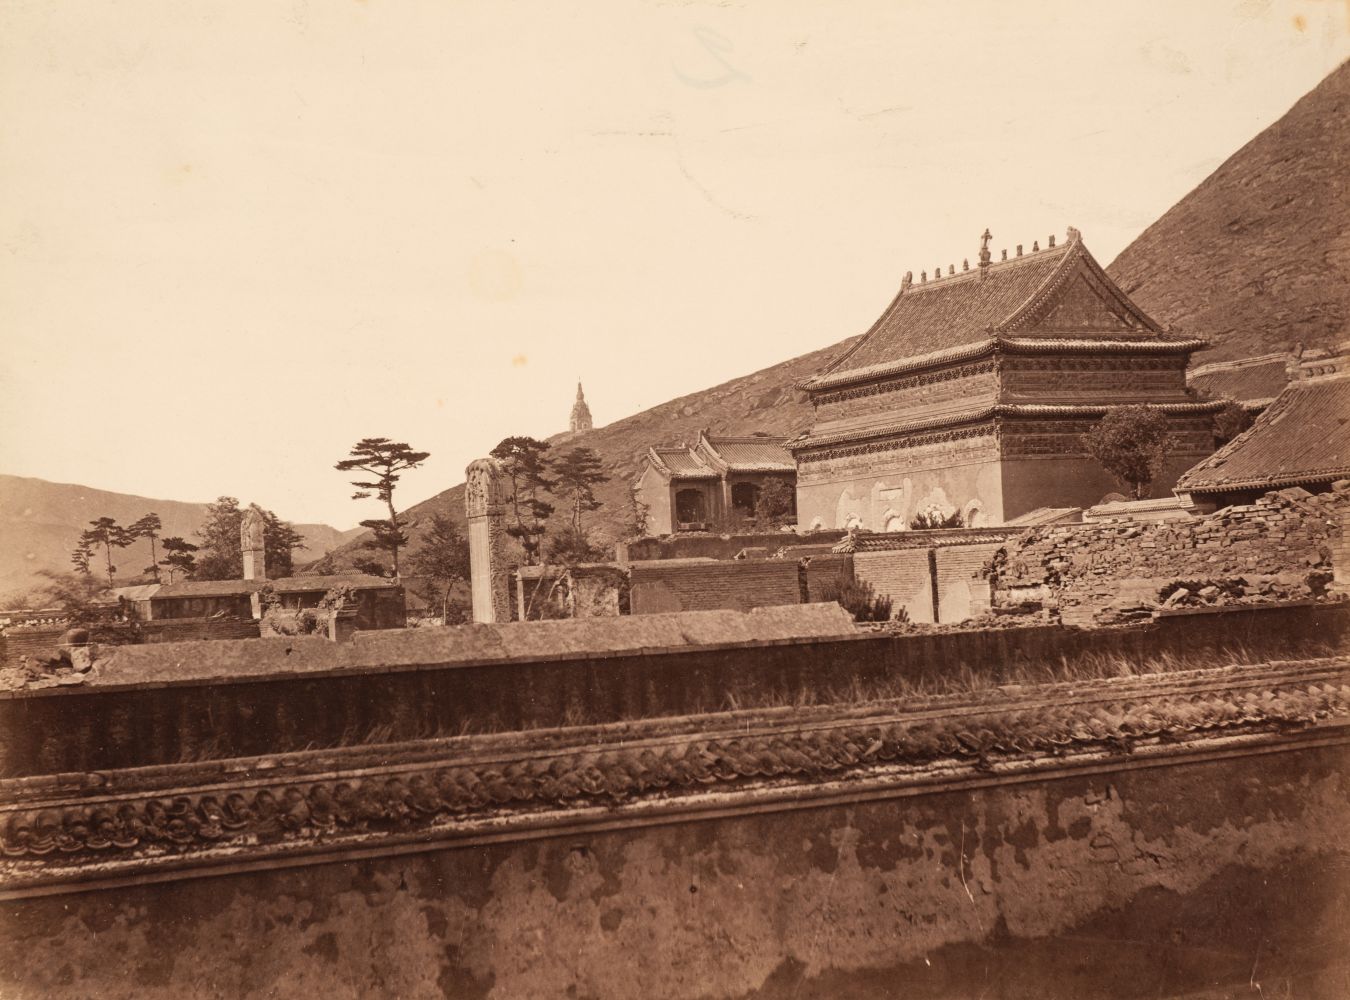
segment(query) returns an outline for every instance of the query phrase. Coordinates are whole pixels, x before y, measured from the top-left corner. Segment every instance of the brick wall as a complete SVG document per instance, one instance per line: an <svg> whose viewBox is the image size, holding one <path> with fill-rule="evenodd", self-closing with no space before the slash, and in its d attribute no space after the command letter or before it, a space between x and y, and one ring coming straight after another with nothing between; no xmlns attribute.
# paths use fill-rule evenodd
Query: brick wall
<svg viewBox="0 0 1350 1000"><path fill-rule="evenodd" d="M1350 489L1312 495L1297 487L1266 495L1251 505L1232 506L1203 518L1146 523L1123 518L1088 524L1058 525L1035 529L1007 546L1006 561L998 568L996 586L1000 592L1014 592L1020 588L1043 588L1057 603L1062 621L1069 625L1105 621L1127 605L1157 601L1163 588L1176 581L1244 581L1243 588L1255 597L1266 593L1270 599L1310 596L1304 583L1310 572L1334 567L1334 550L1345 551L1341 523L1350 507Z"/></svg>
<svg viewBox="0 0 1350 1000"><path fill-rule="evenodd" d="M644 538L617 545L618 562L694 558L731 559L744 548L765 547L772 553L781 548L794 548L807 545L832 546L845 536L841 529L815 532L769 532L722 535L703 533L677 535L661 538Z"/></svg>
<svg viewBox="0 0 1350 1000"><path fill-rule="evenodd" d="M998 542L956 546L946 546L935 549L936 575L938 594L938 617L941 622L959 622L980 616L990 610L990 586L982 571L995 552L1002 547Z"/></svg>
<svg viewBox="0 0 1350 1000"><path fill-rule="evenodd" d="M928 548L857 552L854 556L854 572L857 578L871 584L876 594L888 596L893 600L893 613L904 607L911 622L930 623L935 621Z"/></svg>
<svg viewBox="0 0 1350 1000"><path fill-rule="evenodd" d="M841 578L845 580L853 578L853 555L826 553L811 556L803 561L802 577L806 588L806 601L817 602L822 600L821 594L826 585Z"/></svg>
<svg viewBox="0 0 1350 1000"><path fill-rule="evenodd" d="M771 559L767 560L716 561L679 563L656 561L631 564L631 613L639 614L679 611L729 609L746 610L757 607L800 603L799 562L794 559Z"/></svg>

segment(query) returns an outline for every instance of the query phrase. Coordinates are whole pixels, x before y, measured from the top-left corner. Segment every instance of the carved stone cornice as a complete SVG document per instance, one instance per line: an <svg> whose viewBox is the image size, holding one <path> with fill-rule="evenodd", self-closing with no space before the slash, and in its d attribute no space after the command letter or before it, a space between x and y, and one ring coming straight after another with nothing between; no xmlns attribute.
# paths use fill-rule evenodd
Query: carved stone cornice
<svg viewBox="0 0 1350 1000"><path fill-rule="evenodd" d="M830 460L859 456L881 454L886 452L959 442L995 436L997 426L989 419L993 414L993 407L979 415L985 422L950 428L930 433L920 433L908 432L903 429L890 432L898 435L849 445L850 437L843 435L821 440L811 451L803 451L796 454L799 467ZM832 447L823 447L835 441L840 442Z"/></svg>
<svg viewBox="0 0 1350 1000"><path fill-rule="evenodd" d="M1034 774L1058 767L1070 756L1121 761L1181 743L1201 750L1215 739L1345 726L1350 718L1350 657L1083 682L933 699L740 712L684 719L307 752L269 760L234 760L0 782L0 897L79 889L92 879L134 877L219 865L290 864L349 851L425 850L516 827L534 834L584 819L615 826L657 813L747 809L766 798L803 805L863 784L886 796L929 785L937 778Z"/></svg>
<svg viewBox="0 0 1350 1000"><path fill-rule="evenodd" d="M996 361L990 359L978 363L930 370L923 373L902 378L880 381L855 387L816 394L812 399L812 403L818 406L905 390L965 378L994 373L997 369Z"/></svg>

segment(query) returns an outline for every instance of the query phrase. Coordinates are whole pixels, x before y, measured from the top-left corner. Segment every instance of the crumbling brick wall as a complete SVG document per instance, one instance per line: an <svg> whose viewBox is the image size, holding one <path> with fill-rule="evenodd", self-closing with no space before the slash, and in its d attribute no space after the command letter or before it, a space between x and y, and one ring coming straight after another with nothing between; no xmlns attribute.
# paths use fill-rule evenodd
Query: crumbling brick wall
<svg viewBox="0 0 1350 1000"><path fill-rule="evenodd" d="M799 561L795 559L771 559L767 560L700 561L678 562L672 560L631 563L631 613L638 614L680 611L730 609L746 611L758 607L800 603Z"/></svg>
<svg viewBox="0 0 1350 1000"><path fill-rule="evenodd" d="M1337 484L1338 488L1314 496L1297 487L1265 495L1253 504L1226 508L1206 517L1147 522L1119 518L1088 524L1054 525L1036 529L1011 542L993 564L996 600L1040 591L1067 625L1109 621L1128 609L1159 604L1179 582L1213 585L1226 596L1245 601L1314 597L1331 572L1335 550L1344 550L1343 521L1350 506L1350 484Z"/></svg>

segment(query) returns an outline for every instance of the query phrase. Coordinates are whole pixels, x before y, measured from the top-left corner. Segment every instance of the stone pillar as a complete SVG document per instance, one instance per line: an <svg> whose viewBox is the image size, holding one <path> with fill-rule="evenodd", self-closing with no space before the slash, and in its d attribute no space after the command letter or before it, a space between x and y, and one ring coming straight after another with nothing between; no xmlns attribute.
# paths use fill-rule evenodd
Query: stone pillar
<svg viewBox="0 0 1350 1000"><path fill-rule="evenodd" d="M266 580L265 551L265 526L262 516L255 510L250 508L243 513L241 524L241 543L243 570L243 579L248 580Z"/></svg>
<svg viewBox="0 0 1350 1000"><path fill-rule="evenodd" d="M262 516L252 507L244 511L241 522L241 548L244 581L266 581L265 550L265 526ZM250 596L251 613L253 618L261 620L263 611L259 595L256 589Z"/></svg>
<svg viewBox="0 0 1350 1000"><path fill-rule="evenodd" d="M474 623L510 622L509 572L505 552L505 477L500 463L490 457L471 462L466 471L467 481L465 498L470 554L472 613Z"/></svg>

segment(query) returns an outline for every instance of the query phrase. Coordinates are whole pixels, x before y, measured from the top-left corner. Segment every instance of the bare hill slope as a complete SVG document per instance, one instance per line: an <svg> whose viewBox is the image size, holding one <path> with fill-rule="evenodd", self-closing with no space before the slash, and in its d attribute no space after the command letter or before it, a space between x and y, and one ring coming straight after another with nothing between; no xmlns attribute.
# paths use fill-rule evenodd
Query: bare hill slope
<svg viewBox="0 0 1350 1000"><path fill-rule="evenodd" d="M1297 103L1288 113L1244 146L1125 249L1107 271L1147 311L1162 322L1211 340L1214 346L1199 361L1221 360L1292 348L1298 341L1309 347L1328 347L1350 334L1350 65L1346 62Z"/></svg>

